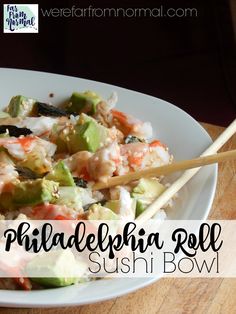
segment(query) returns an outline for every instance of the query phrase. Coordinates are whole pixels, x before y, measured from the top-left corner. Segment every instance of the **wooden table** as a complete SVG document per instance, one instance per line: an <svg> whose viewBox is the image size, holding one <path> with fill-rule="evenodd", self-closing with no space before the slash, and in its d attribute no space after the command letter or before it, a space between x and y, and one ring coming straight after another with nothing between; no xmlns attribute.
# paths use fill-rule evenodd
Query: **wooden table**
<svg viewBox="0 0 236 314"><path fill-rule="evenodd" d="M71 308L53 309L0 309L0 313L9 314L19 313L22 314L59 314L63 313L72 314L114 314L119 313L150 314L154 313L169 314L190 313L203 314L219 314L217 313L227 314L236 313L236 279L190 279L192 278L180 279L169 278L167 279L162 279L155 283L134 293L112 300L95 304ZM219 176L217 190L213 206L210 215L210 219L236 219L236 198L235 194L236 188L236 160L219 165ZM203 124L214 140L224 129L224 128L207 124ZM236 135L221 150L236 149Z"/></svg>

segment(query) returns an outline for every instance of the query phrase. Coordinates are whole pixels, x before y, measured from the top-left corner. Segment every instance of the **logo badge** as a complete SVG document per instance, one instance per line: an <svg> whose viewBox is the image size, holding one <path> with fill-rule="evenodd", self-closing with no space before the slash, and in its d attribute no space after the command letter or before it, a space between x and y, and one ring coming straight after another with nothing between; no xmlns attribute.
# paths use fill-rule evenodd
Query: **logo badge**
<svg viewBox="0 0 236 314"><path fill-rule="evenodd" d="M38 4L4 4L3 7L3 32L6 33L38 33Z"/></svg>

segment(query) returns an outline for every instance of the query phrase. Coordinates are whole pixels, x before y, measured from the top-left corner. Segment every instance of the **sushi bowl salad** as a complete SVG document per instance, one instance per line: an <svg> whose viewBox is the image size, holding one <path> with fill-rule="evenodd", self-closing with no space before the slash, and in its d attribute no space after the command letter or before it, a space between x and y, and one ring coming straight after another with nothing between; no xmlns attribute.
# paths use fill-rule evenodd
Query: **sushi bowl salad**
<svg viewBox="0 0 236 314"><path fill-rule="evenodd" d="M143 178L123 186L118 186L97 191L93 191L93 185L98 182L105 182L114 176L119 176L151 167L156 167L172 163L173 157L169 152L168 147L158 139L152 139L152 125L148 122L140 120L119 110L118 98L116 93L112 93L109 99L105 100L99 95L92 91L74 92L63 105L58 106L47 103L43 103L39 100L20 95L13 96L4 110L0 112L0 220L110 220L121 219L131 221L144 212L147 208L166 188L162 178ZM76 283L76 280L70 281L59 278L50 281L50 277L44 281L39 278L21 278L0 278L0 289L26 290L65 286ZM165 207L158 214L165 219ZM171 200L166 206L171 206Z"/></svg>

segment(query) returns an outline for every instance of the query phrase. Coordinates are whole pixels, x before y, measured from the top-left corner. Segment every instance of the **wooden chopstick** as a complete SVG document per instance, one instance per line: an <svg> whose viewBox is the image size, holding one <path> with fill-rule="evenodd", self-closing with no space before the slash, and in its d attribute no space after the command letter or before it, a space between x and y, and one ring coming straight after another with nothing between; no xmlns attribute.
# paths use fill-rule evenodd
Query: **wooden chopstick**
<svg viewBox="0 0 236 314"><path fill-rule="evenodd" d="M193 169L187 170L168 188L144 211L141 215L137 217L136 222L138 225L142 225L146 221L154 216L160 208L161 208L181 189L200 169L199 167ZM234 120L223 132L202 154L201 156L207 156L215 153L233 136L236 132L236 120Z"/></svg>
<svg viewBox="0 0 236 314"><path fill-rule="evenodd" d="M137 180L144 177L158 177L163 175L167 175L175 172L198 167L211 164L225 161L236 158L236 150L232 150L230 151L224 152L207 156L205 156L189 160L186 160L177 162L163 166L152 168L147 169L127 174L127 175L118 176L110 178L107 182L98 182L93 186L93 190L100 190L105 188L109 188L114 186L127 184L132 181Z"/></svg>

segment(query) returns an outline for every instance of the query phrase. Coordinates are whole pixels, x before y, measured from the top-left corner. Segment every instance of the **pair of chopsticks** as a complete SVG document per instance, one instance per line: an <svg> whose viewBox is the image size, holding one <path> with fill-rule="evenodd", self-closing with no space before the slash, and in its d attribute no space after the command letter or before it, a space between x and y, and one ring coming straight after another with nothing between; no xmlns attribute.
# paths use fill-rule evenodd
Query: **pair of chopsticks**
<svg viewBox="0 0 236 314"><path fill-rule="evenodd" d="M155 215L157 211L167 203L189 180L199 171L201 166L217 163L230 160L236 158L236 150L220 153L217 154L217 151L234 135L236 131L236 120L234 120L214 142L203 152L199 158L177 162L169 165L147 169L124 175L110 178L107 182L99 182L93 185L93 190L99 190L119 185L124 185L135 180L145 177L152 177L164 175L183 170L187 170L183 174L152 203L152 204L135 220L141 224Z"/></svg>
<svg viewBox="0 0 236 314"><path fill-rule="evenodd" d="M236 150L232 150L230 151L224 152L207 156L200 157L194 159L181 161L166 165L147 169L135 172L120 176L116 176L111 178L106 182L98 182L93 186L93 190L99 190L116 186L121 185L125 185L133 181L137 180L141 178L150 177L158 177L179 171L190 169L207 165L220 162L227 161L232 159L236 159Z"/></svg>

